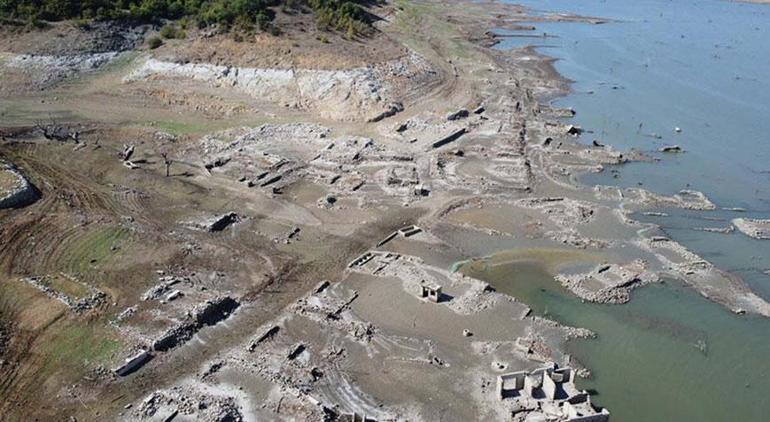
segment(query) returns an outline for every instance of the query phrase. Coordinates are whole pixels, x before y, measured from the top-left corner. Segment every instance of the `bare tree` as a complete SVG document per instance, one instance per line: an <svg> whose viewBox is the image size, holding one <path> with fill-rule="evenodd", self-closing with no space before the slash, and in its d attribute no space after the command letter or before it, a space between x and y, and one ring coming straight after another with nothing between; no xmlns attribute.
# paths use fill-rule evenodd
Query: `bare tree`
<svg viewBox="0 0 770 422"><path fill-rule="evenodd" d="M172 163L172 161L168 156L168 152L167 150L163 150L160 152L160 156L164 159L163 160L165 167L165 176L169 178L170 172L170 167Z"/></svg>
<svg viewBox="0 0 770 422"><path fill-rule="evenodd" d="M72 130L70 127L58 124L51 116L49 123L45 124L39 121L35 121L35 126L47 140L53 140L62 142L66 142L70 140L74 141L76 143L80 143L80 132Z"/></svg>

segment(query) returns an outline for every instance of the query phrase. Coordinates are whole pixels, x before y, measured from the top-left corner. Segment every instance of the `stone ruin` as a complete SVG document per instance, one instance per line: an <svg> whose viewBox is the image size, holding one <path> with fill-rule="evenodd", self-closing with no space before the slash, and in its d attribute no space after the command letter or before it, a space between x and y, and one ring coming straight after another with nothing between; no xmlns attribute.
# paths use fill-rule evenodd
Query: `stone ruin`
<svg viewBox="0 0 770 422"><path fill-rule="evenodd" d="M371 250L363 254L351 262L347 267L351 270L360 271L376 275L385 269L393 262L397 260L401 257L399 254L390 252L376 251Z"/></svg>
<svg viewBox="0 0 770 422"><path fill-rule="evenodd" d="M605 409L596 409L591 403L589 394L584 390L578 390L574 383L575 371L568 367L560 368L552 361L549 365L530 372L526 371L521 371L502 374L497 376L496 393L498 399L509 402L514 420L542 420L566 422L608 422L610 413Z"/></svg>
<svg viewBox="0 0 770 422"><path fill-rule="evenodd" d="M21 279L25 282L41 291L50 297L63 303L71 310L76 313L81 313L98 307L105 303L108 297L106 293L88 284L83 282L72 276L61 273L57 275L35 276L28 277ZM52 282L57 278L67 282L82 286L86 293L81 297L74 297L56 289Z"/></svg>
<svg viewBox="0 0 770 422"><path fill-rule="evenodd" d="M423 282L420 285L420 298L428 300L438 304L441 300L442 294L442 289L440 285L433 283Z"/></svg>
<svg viewBox="0 0 770 422"><path fill-rule="evenodd" d="M182 283L192 287L193 282L191 278L187 276L162 276L158 278L158 283L146 291L141 297L141 301L148 301L160 299L164 297L167 302L172 296L182 294L177 290L172 290L172 287Z"/></svg>
<svg viewBox="0 0 770 422"><path fill-rule="evenodd" d="M141 350L141 351L130 357L125 360L124 364L117 368L113 371L119 376L123 377L131 374L139 369L152 359L153 355L147 350Z"/></svg>
<svg viewBox="0 0 770 422"><path fill-rule="evenodd" d="M375 246L380 247L384 245L399 236L402 236L406 238L413 236L424 231L419 227L414 225L410 225L393 232L379 242Z"/></svg>
<svg viewBox="0 0 770 422"><path fill-rule="evenodd" d="M210 326L214 325L230 316L240 305L238 301L228 296L222 297L207 301L195 307L181 323L170 329L153 343L153 350L158 351L167 351L187 342L201 329L206 326Z"/></svg>
<svg viewBox="0 0 770 422"><path fill-rule="evenodd" d="M376 422L377 420L373 418L369 417L365 414L355 413L347 413L339 416L339 421L344 422Z"/></svg>
<svg viewBox="0 0 770 422"><path fill-rule="evenodd" d="M121 419L127 421L145 420L160 421L184 420L240 422L244 420L241 407L237 399L228 395L212 395L198 388L185 386L181 387L177 386L167 390L156 391L147 396L142 402Z"/></svg>

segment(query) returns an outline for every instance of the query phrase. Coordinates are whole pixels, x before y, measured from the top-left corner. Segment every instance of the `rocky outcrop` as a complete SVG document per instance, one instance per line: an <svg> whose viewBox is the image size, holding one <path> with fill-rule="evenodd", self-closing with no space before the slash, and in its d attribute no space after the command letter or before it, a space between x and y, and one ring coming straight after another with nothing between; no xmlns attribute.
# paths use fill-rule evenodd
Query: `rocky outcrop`
<svg viewBox="0 0 770 422"><path fill-rule="evenodd" d="M429 75L432 70L426 60L415 54L409 54L398 59L370 66L339 70L259 68L223 66L205 63L174 63L148 58L131 73L124 78L125 83L162 79L185 79L201 82L217 87L226 87L241 91L261 101L277 103L294 108L315 111L325 117L338 120L367 120L375 122L391 116L403 110L403 105L393 100L394 86L406 83L422 75Z"/></svg>
<svg viewBox="0 0 770 422"><path fill-rule="evenodd" d="M16 183L6 188L0 184L0 209L11 208L20 208L32 204L40 198L39 191L12 165L3 163L0 167L0 181L5 177L11 179L16 178Z"/></svg>
<svg viewBox="0 0 770 422"><path fill-rule="evenodd" d="M449 134L439 139L431 144L432 148L438 148L448 144L458 139L467 132L467 128L463 127L463 128L458 129Z"/></svg>
<svg viewBox="0 0 770 422"><path fill-rule="evenodd" d="M399 102L395 102L388 105L384 110L368 120L371 123L378 122L386 118L391 117L400 112L404 110L403 104Z"/></svg>
<svg viewBox="0 0 770 422"><path fill-rule="evenodd" d="M100 69L111 62L121 54L117 52L107 52L103 53L70 55L36 55L24 54L12 56L5 62L5 68L13 72L27 75L30 79L27 88L42 89L48 88L66 79L79 75L91 73Z"/></svg>

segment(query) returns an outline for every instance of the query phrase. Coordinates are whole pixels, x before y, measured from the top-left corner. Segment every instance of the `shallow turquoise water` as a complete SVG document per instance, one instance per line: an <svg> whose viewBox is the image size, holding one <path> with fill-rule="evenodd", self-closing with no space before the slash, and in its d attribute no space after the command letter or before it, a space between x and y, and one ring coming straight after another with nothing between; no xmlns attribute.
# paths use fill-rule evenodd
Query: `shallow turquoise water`
<svg viewBox="0 0 770 422"><path fill-rule="evenodd" d="M766 421L770 412L770 400L765 399L770 389L770 351L769 321L758 317L741 317L724 310L677 283L650 286L636 291L631 302L623 305L603 305L582 303L554 281L550 275L533 262L516 262L488 268L481 272L463 271L470 275L486 280L498 290L530 304L535 312L563 322L590 328L598 334L598 339L574 341L569 344L570 352L594 371L592 379L580 382L580 387L595 391L595 403L610 408L612 421Z"/></svg>
<svg viewBox="0 0 770 422"><path fill-rule="evenodd" d="M711 0L684 1L622 0L572 2L561 0L540 1L518 0L542 13L567 12L611 18L614 22L601 25L570 23L536 23L536 34L548 33L549 38L506 38L499 48L538 44L541 52L558 58L556 69L574 82L572 95L556 101L557 105L573 107L578 113L573 121L594 133L585 133L581 140L589 144L595 138L619 148L646 151L662 161L655 163L635 163L617 167L617 177L610 171L585 177L585 183L644 187L656 192L670 194L683 189L703 190L720 208L744 207L748 212L721 211L694 214L670 209L671 218L647 219L659 224L676 239L722 268L743 276L762 297L770 300L770 277L762 271L770 268L770 242L755 241L737 232L730 235L693 231L697 227L725 227L733 217L770 218L770 56L767 45L770 35L770 6ZM672 144L681 145L687 152L677 155L657 153L659 147ZM674 127L681 127L682 133L674 133ZM703 217L722 220L707 221Z"/></svg>
<svg viewBox="0 0 770 422"><path fill-rule="evenodd" d="M723 210L708 212L665 210L670 217L637 217L660 225L673 238L715 264L744 278L758 294L770 300L770 276L762 272L770 267L770 241L755 241L738 232L727 235L694 230L701 227L726 227L736 217L770 218L770 56L767 45L770 40L770 6L711 0L677 1L645 0L570 1L562 0L515 0L542 13L565 12L616 19L609 24L535 23L537 34L548 33L548 38L505 38L499 49L536 44L541 52L557 58L556 69L574 82L573 93L555 104L576 109L573 121L589 131L580 140L589 144L594 138L621 149L639 149L661 159L656 163L635 163L584 178L585 183L643 187L667 195L683 189L703 190L720 208L743 207L747 212ZM770 421L770 343L770 321L759 317L735 316L678 284L648 287L637 292L630 303L622 306L584 305L561 289L543 272L515 265L491 268L480 276L562 322L590 328L600 333L599 340L573 343L574 354L594 370L595 378L585 385L598 391L597 402L610 408L615 421L699 420L704 421ZM680 144L687 152L676 155L656 153L659 146ZM705 344L705 353L695 346Z"/></svg>

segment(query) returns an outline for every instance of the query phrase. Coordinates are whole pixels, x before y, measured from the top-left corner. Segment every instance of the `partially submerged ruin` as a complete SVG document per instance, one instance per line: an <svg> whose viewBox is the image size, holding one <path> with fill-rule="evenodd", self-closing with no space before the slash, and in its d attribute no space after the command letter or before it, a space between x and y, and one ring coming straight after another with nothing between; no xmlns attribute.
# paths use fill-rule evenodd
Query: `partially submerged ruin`
<svg viewBox="0 0 770 422"><path fill-rule="evenodd" d="M500 400L509 401L513 420L547 420L571 422L608 422L610 413L605 409L596 409L591 402L590 395L585 391L578 390L574 383L575 373L573 369L568 367L560 368L552 362L550 365L530 371L520 371L502 374L497 377L496 391Z"/></svg>
<svg viewBox="0 0 770 422"><path fill-rule="evenodd" d="M377 35L397 38L399 52L367 65L315 68L305 59L285 68L272 64L307 46L283 45L260 65L230 64L218 54L244 48L214 34L191 33L191 39L171 41L165 57L151 53L78 57L58 61L42 56L0 61L7 77L40 88L51 82L39 69L54 68L84 76L77 84L61 85L60 100L40 102L11 97L29 109L59 111L76 104L88 123L82 131L19 129L12 142L0 144L42 190L43 201L20 211L41 196L16 167L0 169L0 207L4 240L2 263L12 278L1 293L22 297L45 327L81 328L89 322L82 341L94 352L111 351L51 376L52 402L81 419L166 420L420 420L446 414L462 420L607 421L610 412L595 407L577 379L590 374L564 347L569 339L593 337L593 332L548 320L515 298L498 292L485 281L454 271L465 262L495 266L495 253L522 253L514 259L547 263L555 280L586 302L624 303L632 290L671 276L733 311L770 315L770 306L741 281L722 272L652 226L634 220L635 211L664 216L658 209L714 210L717 206L701 192L687 190L664 196L639 188L583 187L576 177L644 157L644 153L616 150L600 142L577 142L584 129L565 122L575 111L539 104L536 98L558 94L561 84L541 78L550 71L543 58L525 50L502 54L471 43L466 32L434 38L430 24L454 32L465 11L445 20L443 9L424 12L430 26L408 25L419 42L404 39L405 30L392 28L415 13L409 4L389 10ZM766 221L743 219L732 224L751 237L766 238ZM204 48L197 61L170 57L176 48ZM13 398L25 403L28 383L8 386ZM353 48L360 42L334 39L331 46L312 38L314 48L334 48L335 41ZM503 8L499 15L515 21L526 16ZM174 158L174 174L168 174L169 156ZM92 337L114 343L87 343Z"/></svg>
<svg viewBox="0 0 770 422"><path fill-rule="evenodd" d="M733 225L740 231L750 237L761 240L770 239L770 220L766 219L737 218L732 221Z"/></svg>

